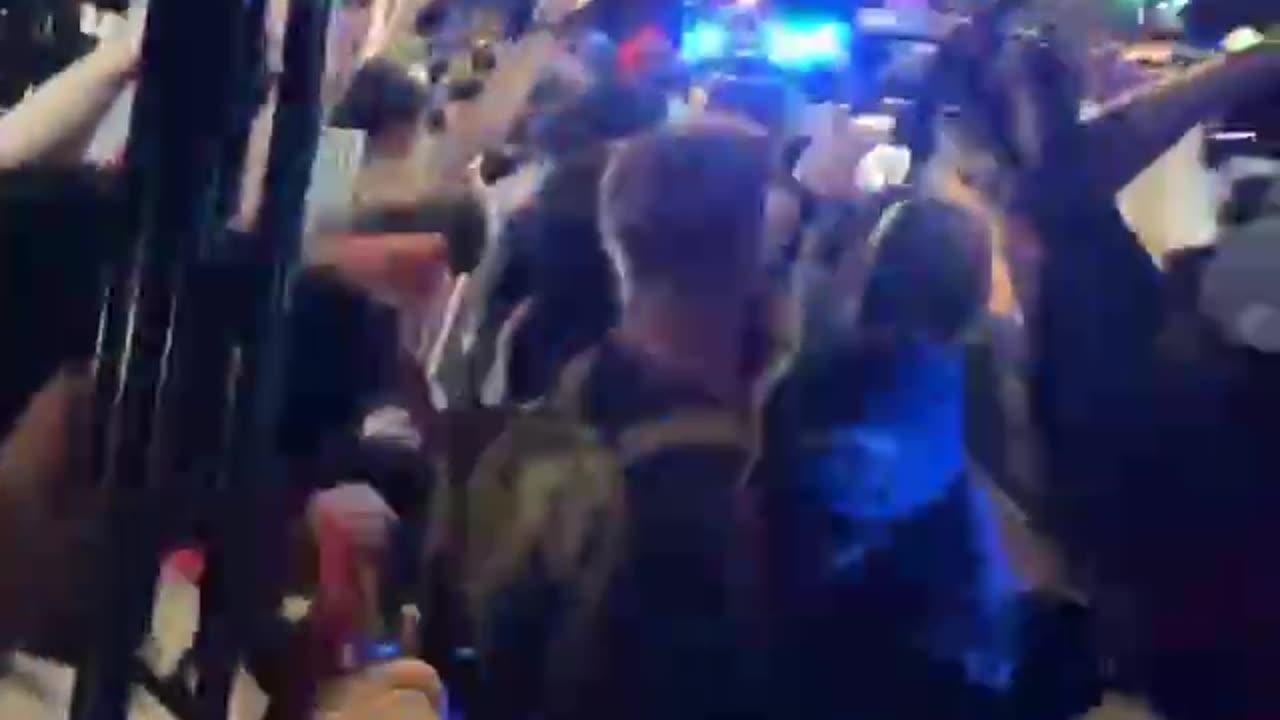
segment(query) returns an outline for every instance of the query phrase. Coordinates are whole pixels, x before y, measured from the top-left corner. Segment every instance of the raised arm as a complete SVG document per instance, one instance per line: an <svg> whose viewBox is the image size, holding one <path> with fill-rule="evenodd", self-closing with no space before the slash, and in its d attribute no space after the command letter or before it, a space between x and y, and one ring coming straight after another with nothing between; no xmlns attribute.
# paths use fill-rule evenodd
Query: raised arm
<svg viewBox="0 0 1280 720"><path fill-rule="evenodd" d="M368 31L358 55L361 62L382 53L391 41L405 30L412 32L414 19L417 11L435 3L437 0L373 0L370 7L370 18Z"/></svg>
<svg viewBox="0 0 1280 720"><path fill-rule="evenodd" d="M32 94L0 118L0 170L51 162L81 162L97 127L134 75L140 56L139 34L131 33L126 37L106 42L44 83Z"/></svg>
<svg viewBox="0 0 1280 720"><path fill-rule="evenodd" d="M1280 44L1265 43L1245 52L1216 57L1167 79L1140 88L1105 105L1099 113L1085 122L1087 148L1097 163L1095 180L1110 196L1121 189L1197 124L1243 101L1280 88Z"/></svg>

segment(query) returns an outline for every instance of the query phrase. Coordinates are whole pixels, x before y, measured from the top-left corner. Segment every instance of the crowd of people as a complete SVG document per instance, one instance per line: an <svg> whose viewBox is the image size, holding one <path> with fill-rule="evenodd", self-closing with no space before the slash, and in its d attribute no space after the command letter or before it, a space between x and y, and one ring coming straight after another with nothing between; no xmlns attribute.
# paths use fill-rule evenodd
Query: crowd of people
<svg viewBox="0 0 1280 720"><path fill-rule="evenodd" d="M1280 328L1280 189L1275 159L1205 160L1233 178L1211 243L1157 254L1140 244L1117 207L1117 193L1196 126L1245 100L1276 93L1280 56L1272 40L1219 56L1081 115L1088 88L1054 36L1008 37L976 19L951 30L891 131L870 132L835 106L801 137L796 94L781 73L692 79L658 38L622 52L575 23L582 2L544 0L519 35L414 67L389 57L399 33L430 31L422 3L375 3L338 12L303 262L293 290L282 412L273 448L298 495L293 592L310 597L308 616L251 651L248 668L269 699L268 718L310 717L326 706L352 717L376 717L397 692L423 698L422 715L510 718L1075 718L1122 694L1168 720L1266 719L1280 710L1280 585L1265 568L1275 537ZM111 105L138 73L142 49L133 36L104 43L0 118L1 325L12 340L0 372L0 651L77 659L102 515L87 481L88 389L102 271L126 245L127 199L113 170L85 165L84 151ZM238 232L254 232L253 147L242 207L226 220Z"/></svg>

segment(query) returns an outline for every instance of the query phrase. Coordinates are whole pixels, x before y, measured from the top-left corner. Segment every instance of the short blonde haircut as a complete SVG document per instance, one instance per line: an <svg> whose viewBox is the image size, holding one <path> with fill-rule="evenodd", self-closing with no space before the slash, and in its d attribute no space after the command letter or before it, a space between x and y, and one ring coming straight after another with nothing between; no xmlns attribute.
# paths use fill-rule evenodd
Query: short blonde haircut
<svg viewBox="0 0 1280 720"><path fill-rule="evenodd" d="M742 287L760 267L765 199L769 181L769 157L766 137L751 125L724 118L705 116L693 122L642 135L621 146L612 159L601 184L601 222L606 248L620 274L624 297L636 288L654 287L683 296L726 293Z"/></svg>

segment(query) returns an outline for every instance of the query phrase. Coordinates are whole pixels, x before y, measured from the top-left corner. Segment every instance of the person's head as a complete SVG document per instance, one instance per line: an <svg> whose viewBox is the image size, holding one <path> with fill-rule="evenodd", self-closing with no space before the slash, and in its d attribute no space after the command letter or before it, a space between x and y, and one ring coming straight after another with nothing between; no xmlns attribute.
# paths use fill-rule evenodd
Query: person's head
<svg viewBox="0 0 1280 720"><path fill-rule="evenodd" d="M601 223L606 247L620 275L625 308L638 299L664 299L694 309L701 307L728 307L744 301L760 288L762 271L762 227L770 164L766 139L752 128L728 119L707 118L695 123L665 129L636 138L618 150L603 178L601 190Z"/></svg>
<svg viewBox="0 0 1280 720"><path fill-rule="evenodd" d="M580 62L597 78L602 81L613 80L619 75L619 55L618 48L606 33L595 31L589 31L584 33L570 44L570 49L574 57Z"/></svg>
<svg viewBox="0 0 1280 720"><path fill-rule="evenodd" d="M334 111L333 125L367 131L373 151L399 154L407 152L424 128L428 109L428 94L426 88L395 63L378 58L365 63L357 72L343 100Z"/></svg>
<svg viewBox="0 0 1280 720"><path fill-rule="evenodd" d="M737 117L755 124L767 133L774 143L776 152L782 155L788 138L796 124L800 105L799 96L795 90L783 80L770 77L726 77L715 79L707 89L707 110L717 114Z"/></svg>
<svg viewBox="0 0 1280 720"><path fill-rule="evenodd" d="M983 312L990 294L992 265L989 232L982 222L959 207L934 200L911 200L902 205L895 217L887 218L866 291L859 320L859 326L872 332L884 331L904 341L943 344L955 343Z"/></svg>
<svg viewBox="0 0 1280 720"><path fill-rule="evenodd" d="M672 44L662 31L655 27L649 26L642 29L618 47L617 56L621 71L627 79L633 82L661 85L666 78L674 72L679 63L676 51Z"/></svg>
<svg viewBox="0 0 1280 720"><path fill-rule="evenodd" d="M826 230L825 246L817 251L824 257L836 256L835 293L830 307L815 309L830 314L839 342L854 340L877 348L920 343L943 345L959 341L968 327L982 314L990 292L992 267L989 234L986 224L962 208L932 199L899 199L885 197L853 212Z"/></svg>
<svg viewBox="0 0 1280 720"><path fill-rule="evenodd" d="M530 118L530 133L533 144L541 151L553 157L560 157L578 152L589 146L616 141L657 127L666 120L667 105L662 93L646 88L614 83L602 83L579 95Z"/></svg>

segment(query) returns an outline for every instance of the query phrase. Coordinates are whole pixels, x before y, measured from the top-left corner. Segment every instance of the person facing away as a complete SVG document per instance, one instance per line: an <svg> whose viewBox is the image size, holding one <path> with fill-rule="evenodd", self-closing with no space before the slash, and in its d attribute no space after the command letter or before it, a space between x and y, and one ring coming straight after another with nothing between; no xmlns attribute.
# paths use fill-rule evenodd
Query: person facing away
<svg viewBox="0 0 1280 720"><path fill-rule="evenodd" d="M605 249L619 277L621 308L618 324L599 344L574 358L561 373L534 434L534 410L510 421L527 433L509 431L490 448L523 447L524 455L502 457L487 482L477 470L467 481L466 513L483 506L498 514L473 514L461 567L479 569L461 584L469 589L482 682L472 714L493 718L724 718L749 716L763 705L755 698L764 685L752 609L750 559L746 557L740 481L751 454L739 434L750 399L746 339L751 337L763 267L759 245L769 168L764 138L738 123L711 119L641 135L621 147L609 164L600 187L600 213ZM592 439L557 453L545 438L565 438L562 422L551 431L551 408L564 411ZM476 467L493 467L495 454L486 449ZM515 504L511 524L500 517ZM554 517L540 526L529 518Z"/></svg>
<svg viewBox="0 0 1280 720"><path fill-rule="evenodd" d="M930 199L887 200L870 209L872 222L854 218L835 227L846 246L831 278L805 298L822 320L809 323L794 362L770 400L765 459L758 471L770 558L767 588L777 639L775 677L797 716L814 717L962 717L991 716L1014 667L1014 577L997 541L994 508L968 473L965 446L965 336L981 316L989 285L989 249L986 230L959 209Z"/></svg>
<svg viewBox="0 0 1280 720"><path fill-rule="evenodd" d="M766 284L762 235L770 162L766 138L747 126L716 119L640 139L621 152L603 179L601 209L605 246L618 270L623 304L616 332L600 348L596 371L588 380L584 401L590 422L610 433L648 421L671 421L700 412L749 414L754 359L751 341L760 335L759 295ZM739 480L748 458L739 448L712 447L658 452L627 470L627 554L608 633L619 642L616 671L637 691L641 717L738 717L759 711L752 613L750 560Z"/></svg>

